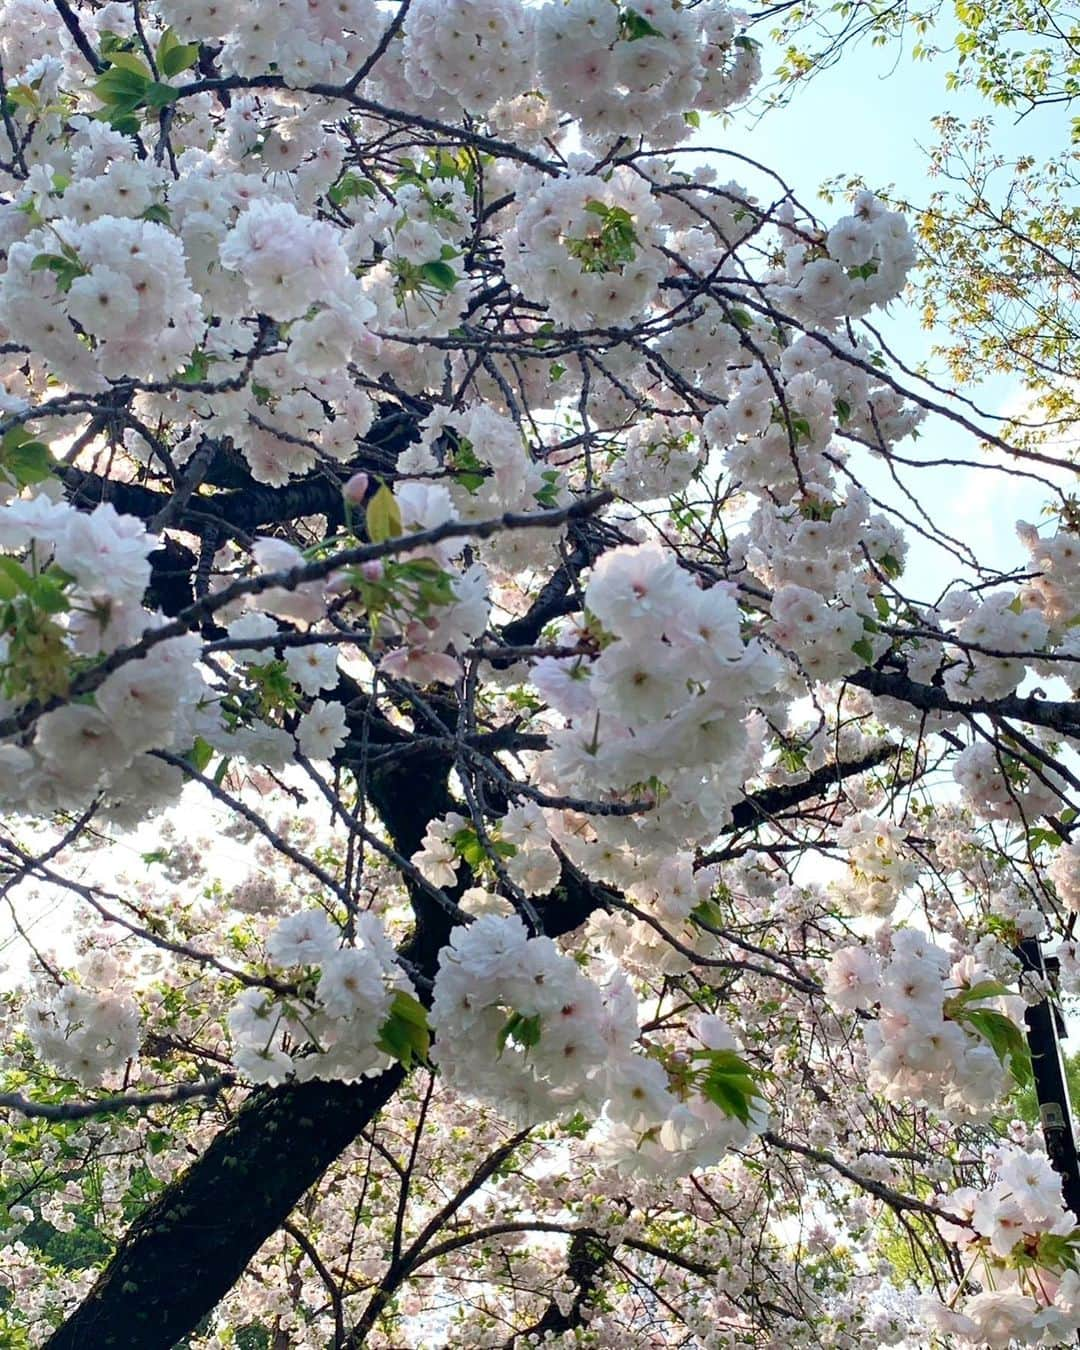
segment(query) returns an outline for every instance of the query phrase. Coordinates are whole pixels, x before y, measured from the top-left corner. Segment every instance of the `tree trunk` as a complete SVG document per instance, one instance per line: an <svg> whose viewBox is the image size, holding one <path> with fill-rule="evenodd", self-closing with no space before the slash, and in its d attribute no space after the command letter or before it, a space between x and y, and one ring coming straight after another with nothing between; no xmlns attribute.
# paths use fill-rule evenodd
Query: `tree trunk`
<svg viewBox="0 0 1080 1350"><path fill-rule="evenodd" d="M185 1173L172 1182L136 1221L86 1299L47 1342L47 1350L170 1350L226 1295L265 1240L279 1228L303 1195L389 1100L405 1076L397 1064L378 1077L355 1084L321 1082L287 1085L254 1094L203 1154Z"/></svg>

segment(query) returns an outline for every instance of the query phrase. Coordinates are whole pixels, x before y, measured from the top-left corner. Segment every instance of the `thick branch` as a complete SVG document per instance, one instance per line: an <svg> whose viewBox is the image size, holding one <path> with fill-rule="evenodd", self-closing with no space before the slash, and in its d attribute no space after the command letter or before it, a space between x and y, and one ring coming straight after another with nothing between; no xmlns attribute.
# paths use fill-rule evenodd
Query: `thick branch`
<svg viewBox="0 0 1080 1350"><path fill-rule="evenodd" d="M1068 736L1080 736L1080 702L1047 700L1041 697L1012 695L995 699L958 700L949 696L942 687L917 683L900 672L879 670L868 667L848 676L848 683L858 686L877 696L890 697L926 712L952 712L967 716L984 715L993 719L1008 718L1047 728Z"/></svg>
<svg viewBox="0 0 1080 1350"><path fill-rule="evenodd" d="M87 1101L51 1103L36 1102L17 1093L0 1093L0 1108L10 1109L30 1118L68 1121L120 1113L132 1109L143 1110L155 1105L172 1104L195 1098L216 1096L223 1088L231 1085L235 1080L233 1075L229 1074L198 1082L180 1084L158 1090L110 1096Z"/></svg>

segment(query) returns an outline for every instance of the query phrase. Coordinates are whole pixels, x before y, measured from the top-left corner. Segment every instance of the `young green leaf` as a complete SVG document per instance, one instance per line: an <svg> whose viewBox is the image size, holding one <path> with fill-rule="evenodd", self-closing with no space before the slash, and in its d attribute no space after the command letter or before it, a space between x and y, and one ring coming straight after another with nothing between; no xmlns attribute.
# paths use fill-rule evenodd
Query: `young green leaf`
<svg viewBox="0 0 1080 1350"><path fill-rule="evenodd" d="M430 261L422 265L419 270L422 277L427 284L437 290L448 293L453 290L458 281L458 277L453 268L443 261Z"/></svg>
<svg viewBox="0 0 1080 1350"><path fill-rule="evenodd" d="M694 1058L705 1062L694 1078L699 1092L727 1115L734 1117L744 1124L749 1124L755 1100L761 1097L751 1065L731 1049L698 1051Z"/></svg>
<svg viewBox="0 0 1080 1350"><path fill-rule="evenodd" d="M403 527L400 509L390 489L383 483L368 503L365 514L367 534L370 541L376 543L400 536L403 532Z"/></svg>

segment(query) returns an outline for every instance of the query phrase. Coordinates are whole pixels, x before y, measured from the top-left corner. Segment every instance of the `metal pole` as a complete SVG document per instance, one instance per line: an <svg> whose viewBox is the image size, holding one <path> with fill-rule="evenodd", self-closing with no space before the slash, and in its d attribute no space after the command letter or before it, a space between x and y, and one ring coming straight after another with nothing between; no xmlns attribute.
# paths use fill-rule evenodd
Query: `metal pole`
<svg viewBox="0 0 1080 1350"><path fill-rule="evenodd" d="M1066 1030L1050 997L1024 1009L1028 1043L1031 1053L1036 1093L1046 1150L1052 1164L1062 1177L1062 1192L1067 1207L1080 1219L1080 1168L1066 1078L1059 1043ZM1044 960L1038 939L1028 938L1021 941L1015 950L1025 969L1056 986L1055 973Z"/></svg>

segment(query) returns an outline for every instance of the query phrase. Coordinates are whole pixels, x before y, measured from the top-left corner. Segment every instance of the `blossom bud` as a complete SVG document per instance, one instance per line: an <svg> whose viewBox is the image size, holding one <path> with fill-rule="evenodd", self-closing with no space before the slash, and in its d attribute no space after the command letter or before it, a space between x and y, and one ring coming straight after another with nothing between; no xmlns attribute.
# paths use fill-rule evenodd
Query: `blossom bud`
<svg viewBox="0 0 1080 1350"><path fill-rule="evenodd" d="M361 505L365 498L369 484L369 477L367 473L361 471L351 476L345 483L342 490L345 501L353 505Z"/></svg>
<svg viewBox="0 0 1080 1350"><path fill-rule="evenodd" d="M361 564L359 569L362 577L369 582L377 582L382 579L384 572L384 564L380 559L365 561Z"/></svg>

